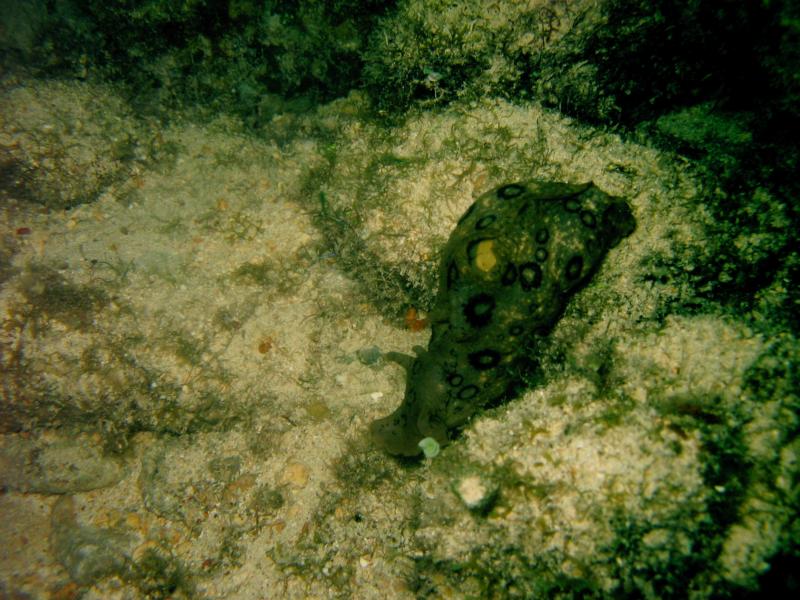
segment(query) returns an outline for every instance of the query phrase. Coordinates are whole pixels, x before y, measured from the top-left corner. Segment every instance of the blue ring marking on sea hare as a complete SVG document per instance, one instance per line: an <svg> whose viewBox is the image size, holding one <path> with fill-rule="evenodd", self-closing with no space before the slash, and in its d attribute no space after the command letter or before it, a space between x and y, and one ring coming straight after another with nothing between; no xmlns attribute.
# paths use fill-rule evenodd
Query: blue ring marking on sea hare
<svg viewBox="0 0 800 600"><path fill-rule="evenodd" d="M571 296L590 279L610 249L635 230L635 220L628 202L600 191L592 182L578 185L558 182L535 181L505 185L481 195L459 220L443 252L438 293L431 315L432 333L428 349L416 348L417 357L391 352L385 356L405 367L408 373L404 401L394 413L371 424L373 437L389 454L414 457L446 444L470 419L488 405L495 405L519 390L519 375L532 360L531 349L558 322ZM485 230L491 225L492 238L487 240Z"/></svg>

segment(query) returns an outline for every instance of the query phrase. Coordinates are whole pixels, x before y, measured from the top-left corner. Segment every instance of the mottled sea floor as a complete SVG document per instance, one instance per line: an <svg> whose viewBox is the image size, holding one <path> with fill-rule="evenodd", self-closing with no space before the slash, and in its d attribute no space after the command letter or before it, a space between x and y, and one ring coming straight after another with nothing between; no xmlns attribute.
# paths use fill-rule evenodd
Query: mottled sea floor
<svg viewBox="0 0 800 600"><path fill-rule="evenodd" d="M713 597L715 588L755 589L795 512L798 446L783 353L792 340L766 339L730 313L680 310L696 292L679 276L705 261L709 220L686 162L654 149L575 124L554 112L492 100L414 116L392 129L369 120L364 99L356 93L306 114L281 114L257 131L228 116L209 120L176 113L160 120L136 114L113 90L85 83L6 81L0 106L0 160L6 171L0 209L0 343L3 399L0 414L0 596L12 598L221 598L608 597ZM399 462L375 448L366 433L371 420L389 414L403 399L404 373L379 355L428 343L423 313L434 293L438 252L458 218L477 195L502 183L530 179L591 182L631 202L638 230L614 249L542 347L541 371L527 393L479 417L437 457L416 463Z"/></svg>

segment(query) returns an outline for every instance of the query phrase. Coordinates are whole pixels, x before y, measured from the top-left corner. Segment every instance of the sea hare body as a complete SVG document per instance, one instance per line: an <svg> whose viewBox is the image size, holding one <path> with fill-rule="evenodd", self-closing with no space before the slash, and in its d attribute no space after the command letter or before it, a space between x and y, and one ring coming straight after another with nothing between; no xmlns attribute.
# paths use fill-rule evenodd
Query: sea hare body
<svg viewBox="0 0 800 600"><path fill-rule="evenodd" d="M518 385L521 366L529 362L538 338L547 334L560 317L571 295L590 278L610 249L634 230L635 221L628 203L604 193L591 183L577 185L535 181L507 184L480 196L459 220L443 252L438 293L431 315L432 333L427 351L417 347L417 358L395 353L386 355L406 367L408 376L404 401L394 413L371 424L374 437L391 455L414 456L422 452L419 441L430 437L441 445L447 444L449 433L463 426L477 411L506 397Z"/></svg>

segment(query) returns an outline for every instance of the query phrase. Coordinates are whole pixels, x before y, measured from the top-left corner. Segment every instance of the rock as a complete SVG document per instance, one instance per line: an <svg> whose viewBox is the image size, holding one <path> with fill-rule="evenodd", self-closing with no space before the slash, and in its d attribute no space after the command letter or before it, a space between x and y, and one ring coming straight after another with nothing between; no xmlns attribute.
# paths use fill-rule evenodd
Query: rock
<svg viewBox="0 0 800 600"><path fill-rule="evenodd" d="M10 434L0 437L0 485L22 492L32 492L46 494L63 494L87 491L114 485L124 478L126 471L124 464L117 459L104 456L100 448L85 436L70 438L25 438L19 435Z"/></svg>
<svg viewBox="0 0 800 600"><path fill-rule="evenodd" d="M124 550L129 541L126 535L110 529L105 529L79 525L76 520L74 502L71 497L66 496L59 499L53 507L51 518L52 531L51 542L54 555L69 573L72 580L80 585L90 585L110 575L122 574L130 560Z"/></svg>

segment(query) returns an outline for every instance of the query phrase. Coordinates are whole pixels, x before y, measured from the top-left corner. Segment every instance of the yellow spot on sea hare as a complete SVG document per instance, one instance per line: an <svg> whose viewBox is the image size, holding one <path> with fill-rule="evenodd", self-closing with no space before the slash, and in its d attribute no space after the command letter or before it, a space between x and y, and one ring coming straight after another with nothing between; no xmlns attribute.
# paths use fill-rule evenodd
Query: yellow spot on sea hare
<svg viewBox="0 0 800 600"><path fill-rule="evenodd" d="M487 272L491 270L497 263L497 259L492 249L495 240L483 240L478 245L476 249L475 260L475 265L481 270Z"/></svg>

